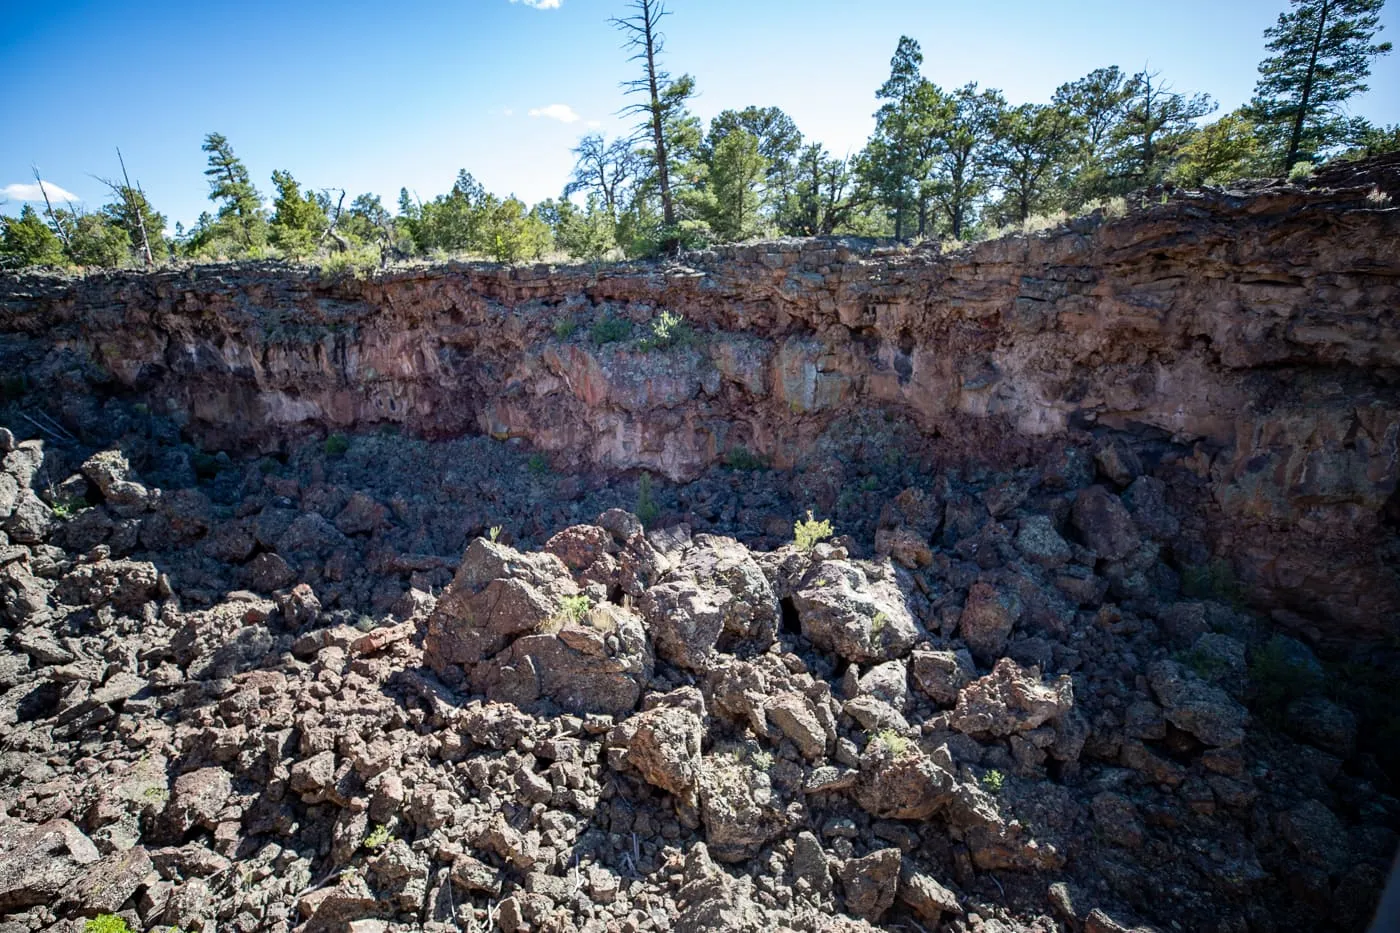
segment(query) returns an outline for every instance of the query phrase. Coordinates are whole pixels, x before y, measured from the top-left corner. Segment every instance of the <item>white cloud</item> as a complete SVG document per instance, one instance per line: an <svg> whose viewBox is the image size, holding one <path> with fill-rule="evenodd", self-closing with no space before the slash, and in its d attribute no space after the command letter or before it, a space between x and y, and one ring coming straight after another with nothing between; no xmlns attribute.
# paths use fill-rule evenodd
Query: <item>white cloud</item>
<svg viewBox="0 0 1400 933"><path fill-rule="evenodd" d="M554 119L567 124L575 123L582 118L568 105L555 103L545 107L528 110L529 116L537 118L542 117ZM549 0L540 0L540 2L549 2Z"/></svg>
<svg viewBox="0 0 1400 933"><path fill-rule="evenodd" d="M547 10L560 8L562 0L511 0L512 3L522 2L526 5L536 9L540 9Z"/></svg>
<svg viewBox="0 0 1400 933"><path fill-rule="evenodd" d="M601 121L595 120L587 120L587 126L591 128L598 128L602 125Z"/></svg>
<svg viewBox="0 0 1400 933"><path fill-rule="evenodd" d="M514 110L511 108L504 108L503 113L505 117L510 117L514 115Z"/></svg>
<svg viewBox="0 0 1400 933"><path fill-rule="evenodd" d="M48 194L50 200L63 202L80 200L78 196L48 181L44 181L42 191L39 183L18 183L5 186L0 192L0 196L9 199L22 202L39 202L44 200L44 191Z"/></svg>

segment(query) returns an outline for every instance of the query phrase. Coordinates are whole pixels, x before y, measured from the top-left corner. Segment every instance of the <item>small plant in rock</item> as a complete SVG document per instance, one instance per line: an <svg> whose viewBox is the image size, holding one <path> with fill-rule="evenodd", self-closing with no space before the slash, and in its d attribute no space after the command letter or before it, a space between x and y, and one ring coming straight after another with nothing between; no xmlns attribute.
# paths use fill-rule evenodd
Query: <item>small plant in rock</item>
<svg viewBox="0 0 1400 933"><path fill-rule="evenodd" d="M871 634L875 637L879 637L888 623L889 619L888 615L882 611L877 611L872 619L871 626Z"/></svg>
<svg viewBox="0 0 1400 933"><path fill-rule="evenodd" d="M554 335L557 339L566 340L576 332L578 326L577 322L572 318L560 318L553 323L552 330Z"/></svg>
<svg viewBox="0 0 1400 933"><path fill-rule="evenodd" d="M1312 163L1307 161L1298 161L1292 165L1288 174L1288 180L1293 183L1299 183L1307 180L1314 174L1314 167Z"/></svg>
<svg viewBox="0 0 1400 933"><path fill-rule="evenodd" d="M809 510L805 521L800 520L794 523L794 540L798 550L805 553L811 551L817 543L830 538L833 532L830 520L823 520L819 522L814 519L813 513Z"/></svg>
<svg viewBox="0 0 1400 933"><path fill-rule="evenodd" d="M873 474L864 478L860 484L860 489L865 492L872 492L879 488L879 480Z"/></svg>
<svg viewBox="0 0 1400 933"><path fill-rule="evenodd" d="M348 452L350 444L348 439L345 435L338 433L334 433L329 435L324 443L324 451L327 456L341 456Z"/></svg>
<svg viewBox="0 0 1400 933"><path fill-rule="evenodd" d="M885 729L876 734L875 739L887 748L895 758L903 758L911 752L912 745L908 738L893 729Z"/></svg>
<svg viewBox="0 0 1400 933"><path fill-rule="evenodd" d="M736 471L757 471L766 470L769 465L766 458L752 452L743 446L737 446L729 450L724 457L723 464L725 468Z"/></svg>
<svg viewBox="0 0 1400 933"><path fill-rule="evenodd" d="M612 316L605 316L594 323L589 332L589 337L594 346L601 346L612 343L624 341L630 338L632 329L632 323L626 319Z"/></svg>
<svg viewBox="0 0 1400 933"><path fill-rule="evenodd" d="M1002 791L1005 781L1005 776L999 769L990 769L981 777L981 782L984 787L993 794L998 794Z"/></svg>
<svg viewBox="0 0 1400 933"><path fill-rule="evenodd" d="M635 513L644 526L649 528L656 520L659 515L659 508L653 499L653 485L650 473L644 472L640 476Z"/></svg>
<svg viewBox="0 0 1400 933"><path fill-rule="evenodd" d="M585 618L592 607L591 598L585 594L571 596L562 597L563 614L566 618L575 623L579 623Z"/></svg>
<svg viewBox="0 0 1400 933"><path fill-rule="evenodd" d="M363 847L368 850L375 851L390 843L394 838L387 825L378 825L367 835L363 843Z"/></svg>
<svg viewBox="0 0 1400 933"><path fill-rule="evenodd" d="M773 754L766 750L761 749L753 752L750 756L750 764L759 770L767 772L772 768L775 762Z"/></svg>
<svg viewBox="0 0 1400 933"><path fill-rule="evenodd" d="M668 311L664 311L651 321L649 333L639 341L638 346L645 351L665 350L690 346L695 340L694 330L685 322L683 315Z"/></svg>
<svg viewBox="0 0 1400 933"><path fill-rule="evenodd" d="M75 497L56 500L50 507L54 516L62 520L70 519L89 508L89 504L83 499Z"/></svg>
<svg viewBox="0 0 1400 933"><path fill-rule="evenodd" d="M1181 590L1184 597L1217 601L1240 609L1245 605L1244 591L1228 561L1216 559L1206 564L1184 567L1181 573Z"/></svg>
<svg viewBox="0 0 1400 933"><path fill-rule="evenodd" d="M489 528L488 533L488 537L491 542L498 543L504 527L498 525L494 525Z"/></svg>
<svg viewBox="0 0 1400 933"><path fill-rule="evenodd" d="M548 474L550 470L550 465L548 459L542 454L536 453L531 455L527 462L527 468L530 473L535 476L543 476Z"/></svg>
<svg viewBox="0 0 1400 933"><path fill-rule="evenodd" d="M133 933L121 917L110 914L101 914L86 921L83 928L84 933Z"/></svg>

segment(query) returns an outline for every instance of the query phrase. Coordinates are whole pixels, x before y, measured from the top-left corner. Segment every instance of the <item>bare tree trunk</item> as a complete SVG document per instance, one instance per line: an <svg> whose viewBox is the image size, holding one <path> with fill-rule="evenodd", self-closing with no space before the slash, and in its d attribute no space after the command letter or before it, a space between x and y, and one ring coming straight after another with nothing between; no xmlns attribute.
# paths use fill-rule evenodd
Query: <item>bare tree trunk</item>
<svg viewBox="0 0 1400 933"><path fill-rule="evenodd" d="M64 246L65 250L71 254L71 240L67 232L59 220L53 208L37 166L32 166L33 173L46 206L46 212L54 229Z"/></svg>
<svg viewBox="0 0 1400 933"><path fill-rule="evenodd" d="M650 93L650 106L652 117L652 128L664 222L668 227L675 225L675 215L669 177L668 158L664 135L663 115L659 92L655 54L655 25L659 18L659 13L653 14L652 0L640 0L644 28L647 75Z"/></svg>
<svg viewBox="0 0 1400 933"><path fill-rule="evenodd" d="M141 250L145 267L149 269L154 263L153 257L146 228L144 222L144 213L141 209L141 205L132 195L132 189L122 155L118 146L117 151L124 182L123 195L130 210L136 219L141 239Z"/></svg>

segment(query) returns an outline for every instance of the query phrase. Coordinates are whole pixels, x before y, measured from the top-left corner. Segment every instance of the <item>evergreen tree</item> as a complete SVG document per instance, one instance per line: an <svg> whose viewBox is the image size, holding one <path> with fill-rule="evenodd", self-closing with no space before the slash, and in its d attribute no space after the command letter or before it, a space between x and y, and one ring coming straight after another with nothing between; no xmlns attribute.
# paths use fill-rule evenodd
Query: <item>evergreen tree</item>
<svg viewBox="0 0 1400 933"><path fill-rule="evenodd" d="M766 162L764 177L764 206L770 216L776 215L793 192L796 179L796 163L804 139L792 118L778 107L751 107L741 111L729 110L721 111L711 122L706 144L706 159L712 162L714 149L729 133L739 130L749 133L758 141L758 153Z"/></svg>
<svg viewBox="0 0 1400 933"><path fill-rule="evenodd" d="M593 262L601 261L615 246L616 224L597 193L590 193L585 208L580 210L566 198L556 202L546 202L543 213L552 213L551 224L554 230L554 239L557 246L572 257Z"/></svg>
<svg viewBox="0 0 1400 933"><path fill-rule="evenodd" d="M864 180L879 192L880 201L893 213L895 237L902 238L906 235L909 219L916 209L923 219L924 189L920 186L928 174L936 143L935 125L946 123L950 117L951 104L932 83L923 78L920 71L924 58L917 42L908 36L901 36L892 60L890 77L877 92L877 99L886 101L876 113L876 130L860 162Z"/></svg>
<svg viewBox="0 0 1400 933"><path fill-rule="evenodd" d="M997 184L1005 194L1007 208L1002 219L1023 222L1034 212L1043 211L1056 206L1062 189L1060 175L1067 167L1067 158L1073 150L1078 122L1065 110L1058 106L1022 105L1000 111L993 125L993 139L989 147L988 158L998 171Z"/></svg>
<svg viewBox="0 0 1400 933"><path fill-rule="evenodd" d="M1130 94L1127 77L1117 66L1095 69L1083 78L1061 85L1053 95L1052 104L1067 112L1075 121L1078 129L1075 148L1065 179L1068 204L1075 205L1109 194L1111 189L1109 182L1112 146Z"/></svg>
<svg viewBox="0 0 1400 933"><path fill-rule="evenodd" d="M566 198L580 192L598 199L599 206L616 225L621 210L627 199L629 185L642 173L643 169L630 140L620 139L607 143L601 134L591 134L584 137L573 151L576 159L572 178L563 191Z"/></svg>
<svg viewBox="0 0 1400 933"><path fill-rule="evenodd" d="M937 154L931 179L925 190L948 219L949 231L954 239L960 239L976 218L976 211L995 179L994 167L987 155L1005 102L1000 92L992 89L979 91L974 81L944 97L947 102L933 128L933 138Z"/></svg>
<svg viewBox="0 0 1400 933"><path fill-rule="evenodd" d="M1371 60L1392 50L1389 42L1373 44L1384 0L1290 0L1291 9L1280 14L1276 23L1265 31L1269 55L1259 66L1260 75L1251 104L1253 118L1263 126L1280 153L1276 168L1285 173L1299 160L1316 161L1321 153L1347 140L1347 121L1338 109L1355 94L1366 91Z"/></svg>
<svg viewBox="0 0 1400 933"><path fill-rule="evenodd" d="M758 137L740 128L730 128L713 146L709 177L709 192L713 200L709 218L711 227L721 239L735 241L748 238L759 231L760 186L767 167L767 160L760 154Z"/></svg>
<svg viewBox="0 0 1400 933"><path fill-rule="evenodd" d="M73 264L86 267L118 268L128 264L132 258L132 242L125 229L113 221L104 213L89 214L73 212L70 216L67 256Z"/></svg>
<svg viewBox="0 0 1400 933"><path fill-rule="evenodd" d="M292 258L302 258L314 252L321 236L325 233L329 224L324 204L311 192L303 194L298 183L289 172L274 170L271 180L277 191L270 231L272 243Z"/></svg>
<svg viewBox="0 0 1400 933"><path fill-rule="evenodd" d="M1128 97L1121 120L1115 128L1114 139L1116 144L1115 174L1122 191L1160 183L1172 165L1178 151L1195 129L1195 121L1217 107L1207 94L1186 95L1172 91L1170 86L1160 81L1158 73L1143 71L1133 76L1127 84Z"/></svg>
<svg viewBox="0 0 1400 933"><path fill-rule="evenodd" d="M227 139L217 132L206 136L202 148L208 155L208 167L204 173L209 179L211 200L224 203L218 209L218 218L231 226L235 237L248 250L266 243L266 223L260 194L252 183L247 168L235 155Z"/></svg>
<svg viewBox="0 0 1400 933"><path fill-rule="evenodd" d="M26 204L22 207L18 218L2 217L0 222L0 256L5 264L17 267L30 266L63 266L65 259L61 241L30 205Z"/></svg>
<svg viewBox="0 0 1400 933"><path fill-rule="evenodd" d="M1199 129L1179 149L1179 160L1169 176L1177 183L1191 188L1207 184L1223 184L1253 175L1264 169L1262 143L1256 127L1245 110L1241 109L1223 116L1218 120Z"/></svg>
<svg viewBox="0 0 1400 933"><path fill-rule="evenodd" d="M167 253L168 247L165 233L166 217L155 211L140 188L124 187L121 195L101 209L109 221L124 231L130 242L133 252L138 251L143 227L151 249L153 260L158 260Z"/></svg>

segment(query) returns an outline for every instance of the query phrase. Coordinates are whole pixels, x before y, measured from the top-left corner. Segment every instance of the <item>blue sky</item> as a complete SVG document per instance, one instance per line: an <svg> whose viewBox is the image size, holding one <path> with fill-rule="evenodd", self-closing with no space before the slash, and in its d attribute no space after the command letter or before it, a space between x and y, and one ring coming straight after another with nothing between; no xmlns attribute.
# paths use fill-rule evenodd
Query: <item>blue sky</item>
<svg viewBox="0 0 1400 933"><path fill-rule="evenodd" d="M56 2L10 6L0 43L0 187L32 184L31 164L38 164L47 180L95 208L106 192L91 175L116 176L116 145L158 209L187 225L209 206L200 141L210 130L226 134L266 195L273 169L289 169L303 184L379 193L391 208L404 185L426 199L447 189L463 166L491 190L533 202L557 194L567 179L577 138L588 132L621 133L628 128L615 114L626 103L617 84L633 74L608 17L625 13L626 0L470 0L394 3L315 0L135 0L124 2ZM722 109L775 104L793 116L802 131L841 155L859 149L873 127L874 97L901 33L922 43L927 77L947 87L973 80L1002 89L1011 101L1045 101L1057 85L1103 65L1156 69L1180 91L1209 91L1227 110L1249 99L1263 51L1263 34L1287 0L981 0L669 0L667 67L696 75L700 95L693 108L707 120ZM1400 123L1400 54L1378 61L1367 93L1352 109L1378 123ZM1400 1L1383 11L1384 39L1400 42ZM25 190L11 187L5 213L15 213Z"/></svg>

